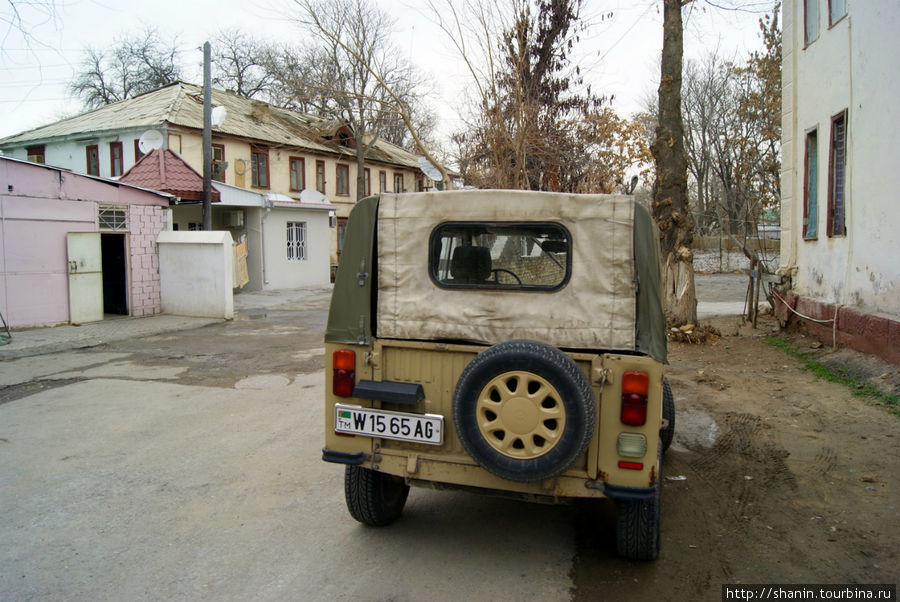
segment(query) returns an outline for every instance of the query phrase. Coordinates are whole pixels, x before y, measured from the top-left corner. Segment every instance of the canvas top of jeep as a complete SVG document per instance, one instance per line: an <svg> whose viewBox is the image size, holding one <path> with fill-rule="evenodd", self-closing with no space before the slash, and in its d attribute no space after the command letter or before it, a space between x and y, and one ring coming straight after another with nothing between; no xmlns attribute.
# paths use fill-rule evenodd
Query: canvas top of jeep
<svg viewBox="0 0 900 602"><path fill-rule="evenodd" d="M661 304L656 230L649 213L629 196L561 194L502 190L388 194L362 200L352 211L335 285L325 341L337 343L370 343L372 338L459 341L491 344L514 338L536 339L562 348L638 352L666 362L665 322ZM495 265L517 239L529 248L518 254L521 261L546 264L549 274L518 281L514 270L490 267L480 280L468 277L487 265L487 240ZM474 273L458 275L472 262Z"/></svg>
<svg viewBox="0 0 900 602"><path fill-rule="evenodd" d="M386 525L400 516L410 484L442 488L454 487L534 498L608 497L616 500L619 511L619 552L633 558L655 558L658 549L659 461L674 429L674 406L661 368L666 360L666 337L661 295L657 232L649 213L629 196L482 190L384 195L361 200L351 212L333 292L326 333L325 460L346 464L345 491L349 513L365 524Z"/></svg>

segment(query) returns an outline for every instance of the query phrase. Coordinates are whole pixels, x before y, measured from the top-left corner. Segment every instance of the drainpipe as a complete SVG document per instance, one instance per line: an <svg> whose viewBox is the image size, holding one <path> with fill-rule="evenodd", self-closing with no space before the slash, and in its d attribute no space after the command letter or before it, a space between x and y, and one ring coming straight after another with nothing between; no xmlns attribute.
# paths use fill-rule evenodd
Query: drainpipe
<svg viewBox="0 0 900 602"><path fill-rule="evenodd" d="M264 224L270 212L273 205L272 201L265 199L264 204L265 211L261 214L260 223L261 251L261 257L263 277L264 287L269 284L267 269L266 255L265 232Z"/></svg>

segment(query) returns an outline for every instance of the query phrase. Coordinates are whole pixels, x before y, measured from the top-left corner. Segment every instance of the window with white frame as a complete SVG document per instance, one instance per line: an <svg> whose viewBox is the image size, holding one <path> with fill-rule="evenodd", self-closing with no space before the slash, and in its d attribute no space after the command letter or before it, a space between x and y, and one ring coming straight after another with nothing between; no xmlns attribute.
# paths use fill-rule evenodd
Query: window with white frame
<svg viewBox="0 0 900 602"><path fill-rule="evenodd" d="M128 226L127 221L127 206L123 205L98 205L98 225L100 230L122 231L127 230Z"/></svg>
<svg viewBox="0 0 900 602"><path fill-rule="evenodd" d="M287 257L288 261L299 261L306 260L306 222L287 222L286 227Z"/></svg>

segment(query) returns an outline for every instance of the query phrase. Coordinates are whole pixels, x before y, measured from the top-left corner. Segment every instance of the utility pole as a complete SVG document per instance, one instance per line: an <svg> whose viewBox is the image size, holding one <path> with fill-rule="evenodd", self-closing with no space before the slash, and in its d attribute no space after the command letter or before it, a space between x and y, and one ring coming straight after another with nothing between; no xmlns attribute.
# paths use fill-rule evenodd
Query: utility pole
<svg viewBox="0 0 900 602"><path fill-rule="evenodd" d="M212 163L211 130L212 126L211 117L211 47L209 42L205 42L203 46L204 57L203 70L203 134L202 138L203 150L203 195L202 218L202 229L209 232L212 228L211 221L211 187Z"/></svg>

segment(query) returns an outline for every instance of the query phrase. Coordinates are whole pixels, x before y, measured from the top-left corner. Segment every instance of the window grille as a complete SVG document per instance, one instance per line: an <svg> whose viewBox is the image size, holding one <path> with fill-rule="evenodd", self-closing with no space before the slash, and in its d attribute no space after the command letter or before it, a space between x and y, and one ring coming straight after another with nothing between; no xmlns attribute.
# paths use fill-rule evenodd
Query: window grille
<svg viewBox="0 0 900 602"><path fill-rule="evenodd" d="M127 212L127 206L121 205L100 205L98 209L98 215L99 229L103 230L124 231L128 229Z"/></svg>
<svg viewBox="0 0 900 602"><path fill-rule="evenodd" d="M306 222L287 222L286 226L287 258L290 261L301 261L306 259Z"/></svg>

